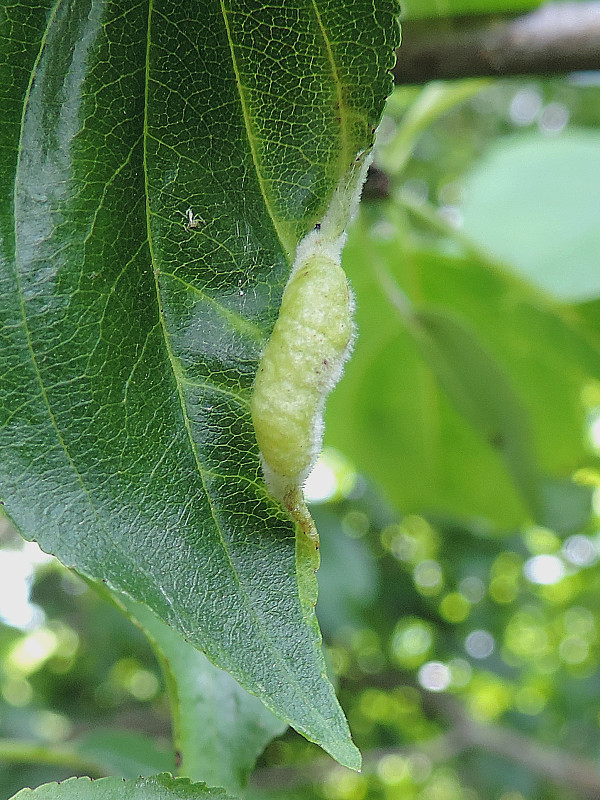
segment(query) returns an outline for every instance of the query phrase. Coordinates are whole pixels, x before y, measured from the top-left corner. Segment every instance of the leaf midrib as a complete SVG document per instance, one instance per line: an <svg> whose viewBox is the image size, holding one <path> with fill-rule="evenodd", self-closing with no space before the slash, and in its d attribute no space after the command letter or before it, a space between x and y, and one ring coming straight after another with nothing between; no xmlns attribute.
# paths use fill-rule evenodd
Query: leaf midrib
<svg viewBox="0 0 600 800"><path fill-rule="evenodd" d="M291 259L295 250L296 243L286 236L276 217L260 167L260 161L255 139L252 130L248 106L235 53L235 49L232 37L225 0L219 0L222 15L231 55L231 60L239 96L241 108L252 158L260 190L268 213L279 241L289 260Z"/></svg>
<svg viewBox="0 0 600 800"><path fill-rule="evenodd" d="M349 127L349 117L347 107L343 100L342 86L339 71L333 53L332 45L330 39L323 23L317 0L311 0L314 13L323 40L330 66L332 79L334 84L338 107L341 120L340 127L340 143L338 161L338 180L343 175L350 156L354 159L355 153L351 152L349 135L348 131Z"/></svg>

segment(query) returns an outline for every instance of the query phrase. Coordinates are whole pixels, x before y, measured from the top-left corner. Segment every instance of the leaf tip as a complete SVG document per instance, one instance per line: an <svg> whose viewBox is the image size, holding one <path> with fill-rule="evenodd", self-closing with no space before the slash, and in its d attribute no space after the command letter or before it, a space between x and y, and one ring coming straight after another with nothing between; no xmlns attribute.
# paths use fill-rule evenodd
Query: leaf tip
<svg viewBox="0 0 600 800"><path fill-rule="evenodd" d="M361 772L362 768L362 755L360 751L353 742L349 735L346 740L339 743L338 747L326 751L341 765L356 772Z"/></svg>

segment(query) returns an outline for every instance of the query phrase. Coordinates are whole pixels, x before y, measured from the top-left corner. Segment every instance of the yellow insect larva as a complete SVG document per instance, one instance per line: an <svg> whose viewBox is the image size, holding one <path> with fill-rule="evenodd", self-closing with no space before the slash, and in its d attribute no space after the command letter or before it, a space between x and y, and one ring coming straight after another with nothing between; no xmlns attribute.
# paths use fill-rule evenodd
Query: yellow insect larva
<svg viewBox="0 0 600 800"><path fill-rule="evenodd" d="M316 530L303 499L302 486L320 453L323 435L323 414L326 397L341 377L343 366L351 350L354 335L353 298L339 259L317 249L296 264L284 292L278 319L262 356L255 382L251 404L252 417L261 454L265 479L270 492L285 505L291 515L309 536L318 542Z"/></svg>

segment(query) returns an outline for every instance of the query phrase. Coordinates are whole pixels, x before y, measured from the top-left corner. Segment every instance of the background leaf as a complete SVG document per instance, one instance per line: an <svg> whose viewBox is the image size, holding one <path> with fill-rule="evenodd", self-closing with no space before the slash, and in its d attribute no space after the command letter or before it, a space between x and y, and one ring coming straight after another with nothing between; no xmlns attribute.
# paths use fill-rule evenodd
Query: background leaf
<svg viewBox="0 0 600 800"><path fill-rule="evenodd" d="M164 673L171 700L175 751L179 754L178 772L194 780L202 780L214 786L221 786L235 794L240 793L245 785L257 758L271 739L283 733L287 726L269 712L259 699L246 693L229 674L211 664L205 656L190 645L175 631L163 623L145 607L124 599L124 604L128 614L141 626L153 644Z"/></svg>
<svg viewBox="0 0 600 800"><path fill-rule="evenodd" d="M379 281L380 267L390 272L418 310L432 306L465 321L491 356L506 375L531 422L535 463L541 474L568 480L576 469L595 461L581 434L587 416L580 395L590 375L600 375L600 357L597 345L579 330L576 321L529 288L476 256L452 256L426 249L413 249L401 235L389 237L385 227L353 236L345 251L345 266L357 294L359 335L353 360L348 364L344 381L333 394L327 410L326 441L342 451L383 486L389 499L403 512L433 511L482 517L506 527L521 523L530 517L491 441L480 438L481 425L460 415L408 334ZM558 502L543 488L539 520L548 525L549 502L557 515ZM450 376L467 369L448 357L446 364ZM582 522L580 504L571 521L569 529ZM582 500L588 508L589 491ZM514 428L512 439L521 439ZM565 527L564 517L557 527Z"/></svg>
<svg viewBox="0 0 600 800"><path fill-rule="evenodd" d="M542 0L406 0L402 4L402 20L437 18L443 18L457 16L481 15L499 13L517 13L531 10L542 4Z"/></svg>
<svg viewBox="0 0 600 800"><path fill-rule="evenodd" d="M88 778L75 778L59 783L46 784L34 790L24 789L13 796L15 800L25 800L29 798L37 800L114 800L196 800L194 798L212 800L230 800L231 796L221 789L214 789L202 784L192 784L186 779L175 779L166 773L153 777L127 781L120 778L104 778L92 781Z"/></svg>
<svg viewBox="0 0 600 800"><path fill-rule="evenodd" d="M600 271L598 267L598 254L600 250L600 228L598 224L598 186L600 182L600 136L593 130L568 130L554 136L514 135L503 140L490 150L466 179L465 198L461 205L465 232L476 242L534 284L563 300L580 301L593 299L600 294Z"/></svg>
<svg viewBox="0 0 600 800"><path fill-rule="evenodd" d="M5 38L0 46L0 86L9 99L3 131L2 209L0 255L2 385L0 429L2 494L7 512L23 534L83 573L146 604L281 716L345 764L358 768L360 760L325 672L312 604L299 595L292 525L265 492L247 403L258 358L273 324L296 241L321 216L341 175L372 140L388 89L397 33L394 2L382 0L374 18L372 3L341 5L281 1L278 5L158 1L126 8L105 0L81 0L73 5L6 7ZM185 227L187 209L204 220L198 228ZM300 574L314 567L305 557L299 566Z"/></svg>
<svg viewBox="0 0 600 800"><path fill-rule="evenodd" d="M133 732L107 729L108 730L95 730L73 743L73 749L80 755L88 758L102 767L105 773L135 779L141 776L151 776L163 771L173 771L175 766L172 752L167 752L163 749L159 749L153 739L143 734Z"/></svg>

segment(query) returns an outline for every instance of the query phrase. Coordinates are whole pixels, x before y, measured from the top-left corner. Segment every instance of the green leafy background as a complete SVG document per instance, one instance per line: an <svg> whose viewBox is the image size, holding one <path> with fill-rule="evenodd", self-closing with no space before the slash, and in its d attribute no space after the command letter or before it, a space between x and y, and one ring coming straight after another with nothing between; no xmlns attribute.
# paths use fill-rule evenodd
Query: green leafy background
<svg viewBox="0 0 600 800"><path fill-rule="evenodd" d="M357 292L359 337L354 358L328 406L327 441L347 453L379 482L398 509L477 516L506 529L533 517L542 524L563 527L555 515L549 518L547 476L567 481L576 469L592 462L589 446L581 436L587 413L580 396L588 376L600 376L600 359L597 345L569 314L478 256L446 255L427 248L411 249L401 232L383 241L376 231L357 233L347 247L345 265ZM380 278L383 269L393 275L419 309L444 309L456 325L478 332L475 339L464 333L452 345L446 321L443 335L436 335L436 352L424 351L394 307ZM567 530L585 523L590 506L583 495ZM577 489L565 488L559 506Z"/></svg>
<svg viewBox="0 0 600 800"><path fill-rule="evenodd" d="M230 675L211 664L205 656L183 640L180 635L157 618L144 606L125 600L125 609L134 622L140 625L153 644L158 659L161 664L170 696L175 751L178 755L177 772L193 780L202 780L210 785L223 787L236 795L242 792L257 759L271 739L283 733L287 726L271 714L258 699L245 692Z"/></svg>
<svg viewBox="0 0 600 800"><path fill-rule="evenodd" d="M597 189L600 178L600 138L596 130L571 130L558 137L549 137L541 142L532 134L516 135L489 152L468 178L463 205L465 231L476 241L484 245L498 258L503 260L544 291L562 300L581 301L596 297L600 290L600 272L597 267L597 255L600 250ZM543 207L544 214L534 212L535 207ZM511 236L504 235L506 230L511 230Z"/></svg>

